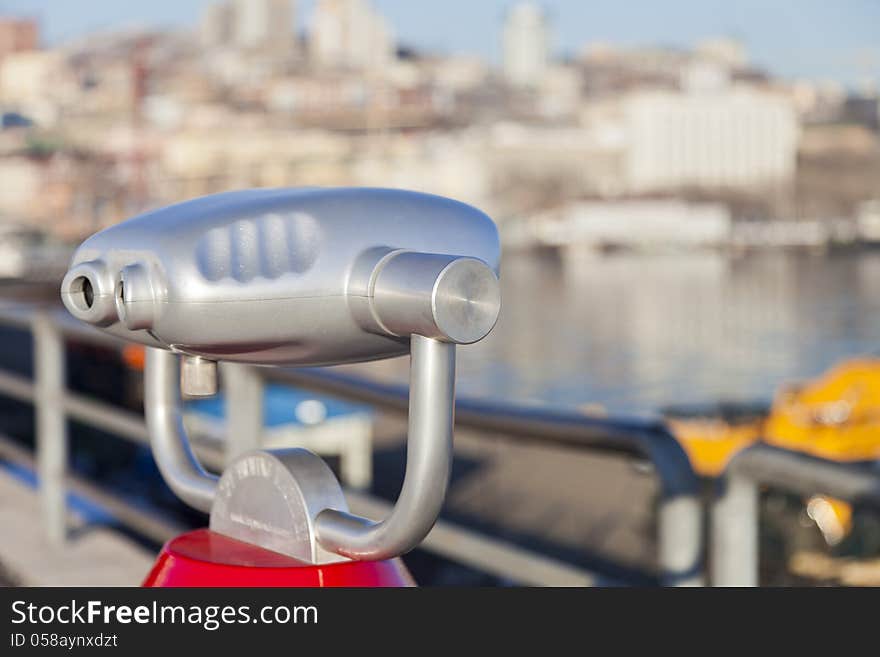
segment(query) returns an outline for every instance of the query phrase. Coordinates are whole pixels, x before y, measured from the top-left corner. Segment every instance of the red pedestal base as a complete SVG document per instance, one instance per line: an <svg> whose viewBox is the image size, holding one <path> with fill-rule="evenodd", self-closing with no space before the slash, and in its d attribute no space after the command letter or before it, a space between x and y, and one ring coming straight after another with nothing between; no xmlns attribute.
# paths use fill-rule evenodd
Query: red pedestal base
<svg viewBox="0 0 880 657"><path fill-rule="evenodd" d="M207 529L200 529L177 536L164 546L153 568L142 584L146 587L392 587L413 586L414 582L400 559L376 562L352 561L323 565L306 564L291 557L274 552L218 534Z"/></svg>

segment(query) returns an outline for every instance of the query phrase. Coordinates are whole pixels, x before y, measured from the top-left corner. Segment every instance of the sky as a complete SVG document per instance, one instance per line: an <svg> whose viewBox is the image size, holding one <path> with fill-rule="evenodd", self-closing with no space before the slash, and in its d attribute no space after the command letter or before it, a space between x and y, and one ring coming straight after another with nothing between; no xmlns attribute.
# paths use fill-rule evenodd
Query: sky
<svg viewBox="0 0 880 657"><path fill-rule="evenodd" d="M595 0L545 0L540 3L550 16L556 53L576 53L587 43L689 46L707 36L732 36L746 44L753 62L782 77L836 80L850 86L880 78L880 0L629 0L606 2ZM476 54L494 62L498 61L500 28L505 11L514 0L373 0L373 5L389 19L400 43L427 50ZM210 0L0 0L0 13L37 16L42 22L46 41L50 45L97 30L138 25L178 27L196 26L200 12ZM299 29L305 25L315 0L297 0Z"/></svg>

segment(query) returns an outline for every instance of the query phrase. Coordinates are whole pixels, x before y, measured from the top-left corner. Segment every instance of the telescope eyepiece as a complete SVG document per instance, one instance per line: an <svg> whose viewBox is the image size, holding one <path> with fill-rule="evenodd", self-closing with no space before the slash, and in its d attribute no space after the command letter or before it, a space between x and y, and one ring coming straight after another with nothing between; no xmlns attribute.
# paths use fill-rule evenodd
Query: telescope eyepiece
<svg viewBox="0 0 880 657"><path fill-rule="evenodd" d="M115 287L115 304L119 320L130 330L147 329L152 328L154 318L157 312L156 303L156 296L151 275L148 270L143 264L136 263L125 266L121 269Z"/></svg>
<svg viewBox="0 0 880 657"><path fill-rule="evenodd" d="M62 282L62 301L74 317L99 327L105 327L115 323L118 319L113 299L113 291L106 267L98 259L78 264L69 270Z"/></svg>

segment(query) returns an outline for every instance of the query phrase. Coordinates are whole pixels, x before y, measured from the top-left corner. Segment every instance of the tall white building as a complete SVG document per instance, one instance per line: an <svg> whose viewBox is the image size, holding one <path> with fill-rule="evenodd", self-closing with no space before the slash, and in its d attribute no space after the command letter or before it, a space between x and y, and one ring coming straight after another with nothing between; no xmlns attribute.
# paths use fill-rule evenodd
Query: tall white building
<svg viewBox="0 0 880 657"><path fill-rule="evenodd" d="M230 2L213 2L203 9L199 27L201 44L205 47L210 48L227 46L231 43L233 32L233 10Z"/></svg>
<svg viewBox="0 0 880 657"><path fill-rule="evenodd" d="M506 17L503 28L502 40L504 76L511 85L519 87L533 87L539 84L548 67L550 43L549 29L546 17L538 6L529 2L522 2L511 8Z"/></svg>
<svg viewBox="0 0 880 657"><path fill-rule="evenodd" d="M295 31L294 20L295 13L293 0L234 0L233 9L233 33L234 41L237 46L245 49L269 51L276 53L287 52L293 48Z"/></svg>
<svg viewBox="0 0 880 657"><path fill-rule="evenodd" d="M309 37L309 52L312 63L320 68L381 70L393 60L395 46L391 30L386 20L365 0L318 0L312 16Z"/></svg>
<svg viewBox="0 0 880 657"><path fill-rule="evenodd" d="M763 90L747 88L731 88L717 93L635 92L622 100L622 127L625 141L623 171L626 187L635 192L691 187L744 189L775 184L789 180L795 172L799 129L795 108L788 98Z"/></svg>

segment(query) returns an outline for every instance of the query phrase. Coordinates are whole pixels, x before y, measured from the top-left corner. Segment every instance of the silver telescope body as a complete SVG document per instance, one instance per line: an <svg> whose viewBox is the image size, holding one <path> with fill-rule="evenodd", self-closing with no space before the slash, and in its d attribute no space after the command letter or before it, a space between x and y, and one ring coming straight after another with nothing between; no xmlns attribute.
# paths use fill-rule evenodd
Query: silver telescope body
<svg viewBox="0 0 880 657"><path fill-rule="evenodd" d="M61 287L64 304L74 316L127 340L206 358L266 365L326 365L405 355L409 335L416 334L457 343L477 342L492 329L500 307L496 277L501 253L495 225L485 214L465 204L431 195L384 189L310 189L302 190L251 190L213 195L147 213L92 235L77 250Z"/></svg>
<svg viewBox="0 0 880 657"><path fill-rule="evenodd" d="M211 529L316 563L349 558L383 560L414 548L433 526L444 500L452 459L455 345L477 342L492 330L500 310L498 233L492 219L469 205L432 195L385 188L249 190L217 194L148 212L95 234L78 247L62 284L61 298L72 315L120 338L146 345L145 410L153 452L164 479L184 502L211 514ZM317 366L366 361L411 353L410 408L406 475L398 502L387 519L376 522L349 514L337 480L319 457L300 449L245 454L227 468L219 480L201 469L181 424L178 386L182 372L186 393L213 394L218 360L275 366ZM242 473L273 471L273 488L242 478ZM262 516L242 524L242 510ZM173 354L183 356L182 369Z"/></svg>

